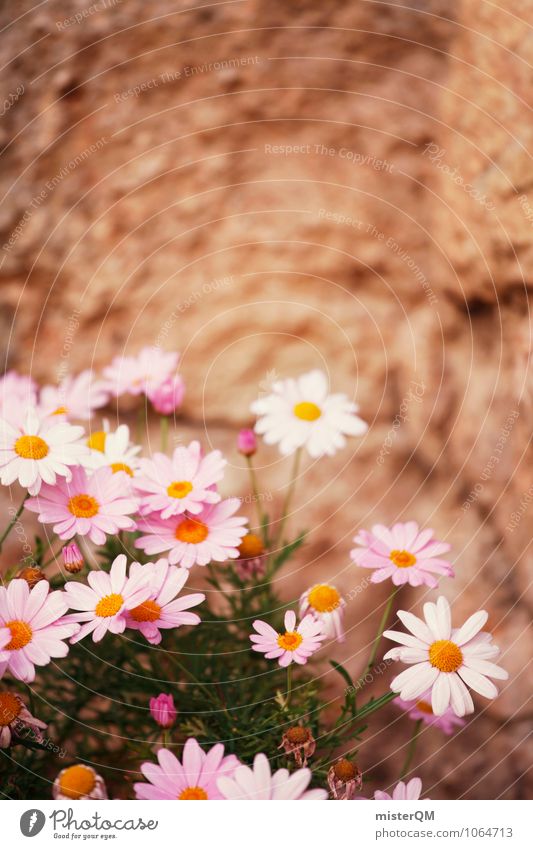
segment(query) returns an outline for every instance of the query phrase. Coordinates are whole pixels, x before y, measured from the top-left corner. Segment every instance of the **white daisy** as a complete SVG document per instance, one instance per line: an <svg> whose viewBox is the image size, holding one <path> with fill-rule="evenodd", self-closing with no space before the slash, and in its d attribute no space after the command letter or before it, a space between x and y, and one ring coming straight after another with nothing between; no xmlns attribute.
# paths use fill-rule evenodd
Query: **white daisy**
<svg viewBox="0 0 533 849"><path fill-rule="evenodd" d="M336 587L326 584L318 584L303 593L300 598L300 618L310 613L318 620L322 622L324 632L330 639L336 639L341 643L345 641L343 622L345 602Z"/></svg>
<svg viewBox="0 0 533 849"><path fill-rule="evenodd" d="M407 701L414 699L431 689L431 704L434 715L439 716L444 714L450 704L456 716L463 716L474 711L473 701L466 685L476 692L490 699L498 696L498 690L489 678L506 680L509 673L489 660L498 656L500 650L491 643L492 635L481 631L488 618L487 612L482 610L474 614L458 629L452 629L450 605L442 595L435 604L427 602L424 606L425 622L407 611L398 611L397 615L412 634L385 630L384 636L401 644L384 655L384 659L400 660L411 665L391 681L391 689Z"/></svg>
<svg viewBox="0 0 533 849"><path fill-rule="evenodd" d="M250 409L259 417L255 427L257 433L262 434L267 444L278 444L282 455L290 455L304 445L312 457L331 456L346 443L345 436L360 436L366 432L367 424L355 414L359 408L342 393L328 394L328 382L324 371L314 370L299 377L275 382L272 387L272 393L253 402Z"/></svg>
<svg viewBox="0 0 533 849"><path fill-rule="evenodd" d="M104 430L92 432L87 441L90 451L83 463L86 469L94 470L108 465L114 472L122 471L132 477L139 463L137 456L141 450L141 446L130 443L130 433L129 428L126 424L121 425L113 432L109 431L109 424L104 421Z"/></svg>
<svg viewBox="0 0 533 849"><path fill-rule="evenodd" d="M38 495L42 482L53 485L58 475L70 482L72 475L69 467L78 465L88 452L88 447L78 441L84 432L82 426L74 426L66 422L47 419L40 419L35 410L31 409L27 413L24 424L12 424L0 418L0 480L3 485L10 485L16 480L32 495Z"/></svg>

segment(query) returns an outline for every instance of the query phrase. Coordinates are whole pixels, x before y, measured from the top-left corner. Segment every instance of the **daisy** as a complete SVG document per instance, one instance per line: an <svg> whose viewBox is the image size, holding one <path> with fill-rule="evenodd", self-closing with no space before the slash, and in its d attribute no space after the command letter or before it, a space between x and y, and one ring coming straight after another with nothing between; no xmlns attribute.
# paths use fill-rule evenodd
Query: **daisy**
<svg viewBox="0 0 533 849"><path fill-rule="evenodd" d="M126 628L126 611L134 608L146 601L150 594L149 573L138 571L132 576L126 577L126 555L118 555L113 562L109 573L99 570L90 571L87 577L89 586L80 582L66 582L65 587L65 596L71 609L81 611L80 613L69 614L69 620L84 623L70 642L76 642L92 632L94 642L99 642L108 631L115 634L121 634Z"/></svg>
<svg viewBox="0 0 533 849"><path fill-rule="evenodd" d="M17 426L25 417L29 408L35 407L37 403L37 387L35 382L29 377L24 375L20 375L13 370L8 372L0 378L0 418L7 420L10 424Z"/></svg>
<svg viewBox="0 0 533 849"><path fill-rule="evenodd" d="M108 797L104 779L91 767L84 764L75 764L62 770L55 779L52 792L55 800L74 800L107 799Z"/></svg>
<svg viewBox="0 0 533 849"><path fill-rule="evenodd" d="M296 628L296 614L292 611L286 611L284 619L285 633L279 633L267 623L261 620L254 621L253 626L257 633L250 635L253 650L263 653L267 659L277 658L280 666L287 667L293 662L304 665L310 656L320 648L320 644L326 637L322 630L322 623L310 615L305 616Z"/></svg>
<svg viewBox="0 0 533 849"><path fill-rule="evenodd" d="M162 520L187 512L193 514L201 513L205 505L220 502L221 497L216 491L215 486L223 477L226 461L218 449L203 456L199 441L193 441L186 447L181 445L175 449L171 459L161 453L155 453L152 459L141 459L140 464L140 472L135 481L135 487L142 493L141 508L144 512L160 512Z"/></svg>
<svg viewBox="0 0 533 849"><path fill-rule="evenodd" d="M57 477L70 480L72 472L69 467L77 465L88 452L87 447L78 441L83 434L83 427L73 426L66 422L55 422L39 418L34 409L27 412L23 424L10 424L4 419L0 419L0 480L3 485L10 485L16 480L32 495L39 493L42 484L55 484Z"/></svg>
<svg viewBox="0 0 533 849"><path fill-rule="evenodd" d="M265 754L261 753L255 756L252 768L244 765L238 766L232 777L220 777L217 782L218 788L224 799L231 800L326 800L327 792L322 789L307 789L312 777L311 769L305 768L295 770L291 775L287 769L279 769L272 775L269 760Z"/></svg>
<svg viewBox="0 0 533 849"><path fill-rule="evenodd" d="M371 582L378 583L390 578L395 586L408 583L412 586L426 585L430 587L437 587L439 576L454 577L454 570L449 562L439 557L449 551L451 546L434 538L432 529L420 530L417 522L411 521L406 523L397 523L390 528L377 524L373 526L371 533L362 529L353 540L359 547L352 550L349 555L357 565L374 570L370 578Z"/></svg>
<svg viewBox="0 0 533 849"><path fill-rule="evenodd" d="M251 409L259 418L255 426L256 433L262 434L267 444L279 444L281 454L289 455L305 445L309 454L316 458L326 455L332 455L346 444L345 436L359 436L367 432L367 424L355 414L359 408L343 394L328 394L328 383L326 375L322 371L314 370L299 377L276 382L272 386L272 393L253 402Z"/></svg>
<svg viewBox="0 0 533 849"><path fill-rule="evenodd" d="M142 549L149 555L168 551L169 563L177 563L185 568L189 568L196 564L205 565L212 561L221 562L238 556L238 546L245 533L246 518L232 515L239 509L240 502L239 498L230 498L214 505L208 505L200 514L193 516L183 515L164 520L156 514L151 514L138 521L137 528L147 533L135 541L136 547Z"/></svg>
<svg viewBox="0 0 533 849"><path fill-rule="evenodd" d="M130 431L128 425L119 425L113 433L107 429L92 432L87 441L90 452L83 464L87 469L94 470L107 465L114 473L122 471L132 478L139 463L137 456L141 450L141 446L130 443Z"/></svg>
<svg viewBox="0 0 533 849"><path fill-rule="evenodd" d="M300 599L300 617L310 613L321 622L326 636L332 639L337 639L340 644L345 641L343 625L344 608L346 604L335 587L325 584L318 584L303 593Z"/></svg>
<svg viewBox="0 0 533 849"><path fill-rule="evenodd" d="M35 678L35 666L46 666L52 658L65 657L68 653L68 646L63 641L77 633L79 626L63 618L68 608L67 595L61 591L49 592L49 585L47 581L39 581L31 590L25 580L15 579L6 587L0 587L0 679L6 671L18 679L30 684Z"/></svg>
<svg viewBox="0 0 533 849"><path fill-rule="evenodd" d="M103 382L95 379L91 370L86 370L75 376L66 376L58 386L49 385L42 387L39 396L39 412L41 416L63 415L68 418L87 420L91 418L92 411L105 405L109 399L109 394Z"/></svg>
<svg viewBox="0 0 533 849"><path fill-rule="evenodd" d="M411 666L392 680L391 689L406 701L414 700L427 691L431 690L431 706L435 715L442 716L450 704L457 717L473 712L474 706L467 685L476 692L491 699L498 695L498 689L488 678L507 679L509 673L489 660L499 655L499 649L491 643L491 635L480 631L489 616L483 609L474 614L458 629L452 629L450 608L446 598L440 597L436 604L428 602L424 606L425 622L407 611L398 611L397 615L411 633L385 631L384 636L401 644L384 655L384 659L401 660Z"/></svg>
<svg viewBox="0 0 533 849"><path fill-rule="evenodd" d="M180 355L176 352L166 352L157 347L148 346L141 349L137 356L116 356L110 365L103 370L106 387L111 394L117 397L125 393L136 395L154 393L156 389L175 373Z"/></svg>
<svg viewBox="0 0 533 849"><path fill-rule="evenodd" d="M447 735L453 734L456 728L462 727L466 724L464 719L457 716L449 706L441 716L434 715L431 703L431 693L427 693L422 695L419 699L407 702L398 697L393 700L393 704L403 711L407 713L409 718L415 721L421 720L425 725L436 727L443 731Z"/></svg>
<svg viewBox="0 0 533 849"><path fill-rule="evenodd" d="M26 505L29 510L38 514L39 521L45 524L53 524L53 530L63 540L72 539L75 535L88 536L97 545L104 545L107 534L116 534L121 530L135 530L135 523L129 515L137 510L137 500L129 494L125 473L115 474L107 467L96 470L90 478L82 467L78 467L73 471L72 482L60 481L54 486L44 484L38 497L28 499Z"/></svg>
<svg viewBox="0 0 533 849"><path fill-rule="evenodd" d="M172 752L162 747L157 754L159 765L148 762L142 763L140 770L149 783L135 783L134 788L137 799L150 800L214 800L224 798L217 786L217 781L224 776L231 777L240 763L234 755L224 756L224 745L218 742L206 754L194 738L189 738L185 744L181 763Z"/></svg>
<svg viewBox="0 0 533 849"><path fill-rule="evenodd" d="M416 777L405 783L404 781L400 781L393 790L392 796L385 791L375 791L374 796L374 800L419 800L422 789L422 782L420 778ZM425 800L429 799L425 796Z"/></svg>
<svg viewBox="0 0 533 849"><path fill-rule="evenodd" d="M188 612L189 608L196 606L205 600L205 596L202 592L177 597L189 576L189 571L169 564L168 560L160 559L155 564L151 563L144 564L132 563L129 571L130 577L134 578L138 575L146 575L150 581L150 595L140 604L126 612L126 624L128 628L139 630L150 644L158 645L162 638L160 629L177 628L182 625L196 625L201 621L199 616L195 613Z"/></svg>
<svg viewBox="0 0 533 849"><path fill-rule="evenodd" d="M355 798L357 791L361 789L362 783L362 774L357 764L346 758L342 757L333 764L328 771L327 777L328 785L335 800L351 800Z"/></svg>
<svg viewBox="0 0 533 849"><path fill-rule="evenodd" d="M38 742L42 741L41 731L47 728L47 724L34 717L28 709L19 695L11 691L1 691L0 696L0 748L6 748L10 746L20 738L24 739L29 733L32 739Z"/></svg>

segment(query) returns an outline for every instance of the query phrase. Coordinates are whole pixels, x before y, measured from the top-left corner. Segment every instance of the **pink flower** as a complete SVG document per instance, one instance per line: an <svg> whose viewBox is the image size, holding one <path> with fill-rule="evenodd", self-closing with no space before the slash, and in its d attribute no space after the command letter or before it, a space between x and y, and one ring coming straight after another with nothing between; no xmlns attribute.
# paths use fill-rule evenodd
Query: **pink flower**
<svg viewBox="0 0 533 849"><path fill-rule="evenodd" d="M392 702L400 709L408 713L409 718L416 721L421 720L425 725L437 727L447 735L453 734L456 728L465 726L465 720L455 715L451 708L447 708L443 715L438 716L433 713L431 702L431 693L429 691L416 700L405 701L399 697Z"/></svg>
<svg viewBox="0 0 533 849"><path fill-rule="evenodd" d="M91 418L92 411L105 405L109 398L109 394L103 382L94 378L91 370L86 370L75 376L68 376L57 386L50 385L42 387L39 398L39 413L43 416L62 415L68 418L87 420Z"/></svg>
<svg viewBox="0 0 533 849"><path fill-rule="evenodd" d="M53 524L53 529L62 540L70 539L76 535L87 536L97 545L104 545L107 534L117 534L119 530L133 530L136 524L129 515L137 510L137 500L127 493L129 478L122 472L113 473L112 468L106 467L99 468L89 477L83 468L79 467L74 470L71 483L60 481L54 486L44 484L38 497L28 499L26 505L29 510L38 514L39 521L46 524Z"/></svg>
<svg viewBox="0 0 533 849"><path fill-rule="evenodd" d="M148 397L157 413L164 415L170 415L182 404L185 391L185 386L182 379L178 374L165 379L162 383L150 389L148 393Z"/></svg>
<svg viewBox="0 0 533 849"><path fill-rule="evenodd" d="M305 616L296 628L296 614L292 611L286 611L284 619L285 633L279 633L267 623L261 620L254 621L253 626L258 633L250 635L253 650L263 653L267 659L278 658L279 666L286 667L292 663L305 664L310 656L320 648L320 644L326 637L322 629L322 623L310 615Z"/></svg>
<svg viewBox="0 0 533 849"><path fill-rule="evenodd" d="M161 693L159 696L150 698L149 707L150 705L150 712L155 722L163 728L167 729L173 726L177 717L177 713L172 695Z"/></svg>
<svg viewBox="0 0 533 849"><path fill-rule="evenodd" d="M63 561L66 571L72 574L78 574L83 568L84 564L84 560L78 545L74 542L63 547L62 552Z"/></svg>
<svg viewBox="0 0 533 849"><path fill-rule="evenodd" d="M419 800L422 789L422 782L420 778L416 777L405 783L404 781L400 781L393 790L392 796L385 791L375 791L374 796L374 800Z"/></svg>
<svg viewBox="0 0 533 849"><path fill-rule="evenodd" d="M405 523L397 523L390 529L381 524L373 525L371 533L362 529L353 540L360 547L352 550L349 554L357 565L374 570L370 580L376 584L390 578L395 586L408 583L412 586L426 585L434 588L439 584L437 575L454 577L454 570L449 562L439 557L449 551L451 546L434 538L432 528L420 531L417 523L412 521Z"/></svg>
<svg viewBox="0 0 533 849"><path fill-rule="evenodd" d="M149 643L158 645L162 638L160 629L177 628L182 625L196 625L201 621L199 616L195 613L188 612L188 609L202 603L206 596L202 593L190 594L177 598L189 575L189 570L170 565L167 559L160 559L155 564L151 563L144 564L132 563L130 567L130 577L135 577L139 574L147 576L150 582L150 594L140 605L127 611L126 616L127 627L140 631Z"/></svg>
<svg viewBox="0 0 533 849"><path fill-rule="evenodd" d="M311 770L307 768L297 769L290 774L287 769L279 769L272 775L269 760L265 754L261 753L256 755L254 759L253 768L243 765L238 766L232 777L225 776L218 779L218 788L223 798L230 800L326 800L327 792L323 789L307 789L312 777Z"/></svg>
<svg viewBox="0 0 533 849"><path fill-rule="evenodd" d="M35 679L35 666L46 666L52 658L65 657L68 653L68 647L63 641L77 633L79 626L74 623L68 622L63 618L68 608L68 602L66 594L60 591L49 592L49 585L47 581L40 581L30 590L26 581L21 579L13 579L6 588L0 586L0 679L8 671L16 678L28 683Z"/></svg>
<svg viewBox="0 0 533 849"><path fill-rule="evenodd" d="M25 420L28 410L35 407L37 402L37 385L29 376L21 375L14 371L9 371L0 378L0 418L4 419L12 425L17 426Z"/></svg>
<svg viewBox="0 0 533 849"><path fill-rule="evenodd" d="M224 756L224 746L219 742L206 753L202 749L195 738L189 738L185 744L181 763L171 751L162 747L157 754L159 766L149 762L142 763L140 770L150 783L136 783L134 787L137 799L154 800L215 800L224 798L217 786L218 779L224 776L231 777L240 763L234 755Z"/></svg>
<svg viewBox="0 0 533 849"><path fill-rule="evenodd" d="M237 439L237 447L239 452L245 456L251 456L257 452L257 439L253 430L249 428L240 429Z"/></svg>
<svg viewBox="0 0 533 849"><path fill-rule="evenodd" d="M82 622L84 623L70 642L77 642L92 632L94 642L100 641L108 631L115 634L123 633L126 626L126 611L135 608L148 598L150 593L149 580L150 574L137 571L133 576L127 577L126 572L127 559L125 555L119 555L114 560L109 573L99 570L94 570L89 573L87 579L89 586L80 582L66 582L65 587L65 596L71 609L82 612L68 615L69 621Z"/></svg>
<svg viewBox="0 0 533 849"><path fill-rule="evenodd" d="M150 395L169 378L172 377L177 367L179 356L178 352L166 352L155 346L142 348L137 356L121 356L115 357L110 366L106 367L103 372L107 389L113 395L117 397L125 393L139 395L143 393Z"/></svg>
<svg viewBox="0 0 533 849"><path fill-rule="evenodd" d="M232 516L240 508L240 500L236 498L229 498L217 504L205 507L200 514L194 516L184 515L164 520L156 514L152 514L138 521L138 529L148 534L136 540L135 545L150 555L167 551L170 563L177 563L185 568L189 568L196 564L205 565L212 561L221 562L238 556L238 545L245 532L246 518Z"/></svg>
<svg viewBox="0 0 533 849"><path fill-rule="evenodd" d="M154 454L153 459L140 459L140 471L133 483L141 494L141 510L146 513L160 512L162 520L187 512L193 514L200 514L206 505L220 502L221 497L216 491L215 486L223 477L226 461L218 449L203 456L199 441L192 441L188 447L180 446L175 449L171 459L161 453Z"/></svg>

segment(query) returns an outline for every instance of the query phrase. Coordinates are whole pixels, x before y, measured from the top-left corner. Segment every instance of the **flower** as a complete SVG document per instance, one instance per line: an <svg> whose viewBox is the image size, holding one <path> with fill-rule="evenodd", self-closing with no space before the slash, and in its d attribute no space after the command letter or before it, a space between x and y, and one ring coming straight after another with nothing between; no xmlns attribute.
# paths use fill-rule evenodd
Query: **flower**
<svg viewBox="0 0 533 849"><path fill-rule="evenodd" d="M111 432L107 430L93 431L86 443L91 450L88 456L83 462L84 467L92 470L107 466L115 473L123 471L129 476L133 478L134 471L137 467L139 462L136 455L141 451L141 446L130 443L130 433L128 425L119 425L115 431Z"/></svg>
<svg viewBox="0 0 533 849"><path fill-rule="evenodd" d="M114 358L111 364L103 370L106 388L116 397L126 393L137 395L144 393L150 395L176 371L179 356L178 352L166 352L155 346L148 346L141 349L137 356L118 356Z"/></svg>
<svg viewBox="0 0 533 849"><path fill-rule="evenodd" d="M26 580L14 579L6 587L0 587L0 679L6 671L18 679L30 684L35 678L35 666L46 666L51 658L64 657L68 654L68 647L64 640L74 635L80 629L77 624L66 621L63 617L68 608L67 595L61 591L49 592L49 585L47 581L40 581L30 590Z"/></svg>
<svg viewBox="0 0 533 849"><path fill-rule="evenodd" d="M65 541L77 535L88 536L96 545L104 545L107 534L116 534L120 530L133 530L136 524L129 515L137 510L137 500L128 492L125 473L115 474L107 467L96 470L90 478L82 467L78 467L73 471L72 482L58 481L55 486L44 484L38 496L27 500L26 506L29 510L38 514L39 521L46 524L53 524L53 530Z"/></svg>
<svg viewBox="0 0 533 849"><path fill-rule="evenodd" d="M301 725L297 725L289 728L283 733L281 742L277 749L282 748L287 755L293 755L296 763L299 767L306 767L308 758L312 756L316 749L316 742L310 729Z"/></svg>
<svg viewBox="0 0 533 849"><path fill-rule="evenodd" d="M84 564L84 560L78 545L74 542L63 547L62 552L64 566L66 571L71 574L78 574L83 568Z"/></svg>
<svg viewBox="0 0 533 849"><path fill-rule="evenodd" d="M419 800L422 789L422 782L420 778L416 777L405 783L404 781L400 781L393 790L392 796L388 793L384 791L375 790L374 797L375 800Z"/></svg>
<svg viewBox="0 0 533 849"><path fill-rule="evenodd" d="M330 767L327 777L328 784L335 800L351 800L355 798L357 791L362 787L362 773L356 764L346 758L340 758L337 762Z"/></svg>
<svg viewBox="0 0 533 849"><path fill-rule="evenodd" d="M189 568L196 564L205 565L212 561L222 562L238 556L238 546L245 533L244 526L247 520L233 515L239 508L241 501L237 498L229 498L217 504L206 506L200 514L193 516L187 514L163 520L156 514L152 514L138 521L138 529L148 534L136 539L135 546L145 551L148 555L169 551L168 558L171 563L177 563L185 568Z"/></svg>
<svg viewBox="0 0 533 849"><path fill-rule="evenodd" d="M327 637L338 640L339 644L345 641L343 626L344 607L346 603L336 588L326 584L319 584L314 586L302 594L300 601L300 616L310 613L322 623L323 630Z"/></svg>
<svg viewBox="0 0 533 849"><path fill-rule="evenodd" d="M202 800L224 799L217 786L217 780L223 776L232 776L240 761L233 755L224 757L224 746L220 742L213 746L207 753L203 751L195 738L189 738L185 744L181 763L172 752L162 747L157 754L159 766L149 762L143 763L140 768L148 783L135 783L134 788L137 799Z"/></svg>
<svg viewBox="0 0 533 849"><path fill-rule="evenodd" d="M160 512L161 518L166 519L187 512L195 515L201 513L206 505L220 502L221 498L214 487L223 477L226 461L218 449L203 456L199 441L192 441L188 447L178 446L174 451L171 459L161 453L155 453L152 459L144 459L140 461L140 473L134 482L141 495L141 511L146 513Z"/></svg>
<svg viewBox="0 0 533 849"><path fill-rule="evenodd" d="M46 723L34 718L19 695L11 691L1 691L0 696L0 748L6 748L12 745L12 741L26 736L26 732L30 732L32 739L38 742L42 741L41 731L47 727Z"/></svg>
<svg viewBox="0 0 533 849"><path fill-rule="evenodd" d="M159 696L150 698L149 707L150 705L150 712L155 722L163 728L167 729L173 726L177 717L177 713L172 695L161 693Z"/></svg>
<svg viewBox="0 0 533 849"><path fill-rule="evenodd" d="M456 728L465 726L465 720L457 716L449 706L442 715L438 716L434 714L431 704L431 692L422 695L419 699L407 702L398 697L392 701L399 709L408 712L409 718L417 721L421 720L425 725L437 727L447 735L453 734Z"/></svg>
<svg viewBox="0 0 533 849"><path fill-rule="evenodd" d="M39 493L42 483L53 485L58 477L70 480L72 472L69 467L77 465L88 451L87 447L78 441L83 434L83 427L73 426L66 422L55 423L38 417L32 408L27 414L23 424L13 425L4 419L0 419L0 480L3 485L11 485L16 479L32 495Z"/></svg>
<svg viewBox="0 0 533 849"><path fill-rule="evenodd" d="M290 774L287 769L279 769L272 775L269 760L265 754L261 753L254 757L253 768L243 765L238 766L233 775L219 778L217 782L218 788L224 799L233 800L324 800L328 797L326 791L322 789L307 789L312 777L312 772L308 768L299 769Z"/></svg>
<svg viewBox="0 0 533 849"><path fill-rule="evenodd" d="M314 370L299 377L275 382L272 386L272 393L256 400L250 408L259 417L254 430L264 436L266 444L279 444L281 454L289 455L304 445L313 458L334 454L346 444L345 435L358 436L367 432L367 424L355 415L359 407L341 393L328 395L328 383L326 375L322 371Z"/></svg>
<svg viewBox="0 0 533 849"><path fill-rule="evenodd" d="M91 418L92 411L105 405L109 398L109 394L103 382L95 379L91 370L86 370L73 377L69 376L65 377L58 386L47 385L40 390L38 410L41 416L63 415L69 418L87 420Z"/></svg>
<svg viewBox="0 0 533 849"><path fill-rule="evenodd" d="M35 407L37 402L37 387L34 381L28 376L20 375L12 369L0 378L0 418L7 420L10 424L17 426L25 417L29 408Z"/></svg>
<svg viewBox="0 0 533 849"><path fill-rule="evenodd" d="M311 615L305 616L296 629L296 614L292 611L286 611L284 619L285 633L279 633L264 621L260 620L253 621L253 627L259 633L250 635L253 650L263 653L267 659L277 658L280 666L285 667L294 662L302 665L306 663L309 657L320 648L320 644L326 637L322 630L322 624Z"/></svg>
<svg viewBox="0 0 533 849"><path fill-rule="evenodd" d="M237 439L237 447L239 452L243 455L249 457L256 453L257 449L257 439L253 430L249 428L244 428L239 431Z"/></svg>
<svg viewBox="0 0 533 849"><path fill-rule="evenodd" d="M26 581L31 590L39 581L47 579L40 567L28 566L23 568L17 573L15 577Z"/></svg>
<svg viewBox="0 0 533 849"><path fill-rule="evenodd" d="M473 712L474 706L467 685L478 693L492 699L499 695L496 686L490 681L490 677L504 680L508 678L508 672L488 660L499 655L499 649L491 643L491 635L480 631L488 617L487 612L482 610L475 613L458 629L452 629L450 605L442 595L435 604L429 602L424 605L425 622L407 611L399 610L397 615L411 633L385 631L384 636L401 644L384 655L384 659L401 660L411 666L393 679L390 688L406 701L414 700L430 689L432 709L435 715L442 716L450 704L457 717Z"/></svg>
<svg viewBox="0 0 533 849"><path fill-rule="evenodd" d="M91 767L84 764L75 764L62 770L55 779L53 786L53 798L57 800L70 800L107 799L108 797L104 779Z"/></svg>
<svg viewBox="0 0 533 849"><path fill-rule="evenodd" d="M165 379L162 383L152 388L148 391L148 397L156 412L162 415L169 415L175 411L182 403L185 391L185 386L182 379L178 374Z"/></svg>
<svg viewBox="0 0 533 849"><path fill-rule="evenodd" d="M264 546L260 537L253 533L246 533L243 537L239 546L239 556L234 563L235 572L243 582L250 580L260 580L266 573L266 560Z"/></svg>
<svg viewBox="0 0 533 849"><path fill-rule="evenodd" d="M181 625L197 625L201 620L196 613L187 612L189 608L196 606L205 600L205 593L195 593L177 597L189 576L189 570L170 565L167 559L161 559L154 563L140 564L135 562L131 564L129 574L134 578L138 575L145 575L150 581L150 592L146 599L137 606L128 609L126 615L126 627L139 630L150 644L158 645L162 638L160 629L177 628Z"/></svg>
<svg viewBox="0 0 533 849"><path fill-rule="evenodd" d="M99 642L108 631L115 634L121 634L126 626L125 610L131 610L146 601L150 594L149 579L149 572L138 571L132 576L126 577L126 555L118 555L113 562L109 573L99 570L90 571L87 577L89 586L80 582L66 582L65 587L65 595L71 609L82 612L69 614L69 621L84 623L70 642L77 642L92 632L94 642Z"/></svg>
<svg viewBox="0 0 533 849"><path fill-rule="evenodd" d="M439 556L449 551L451 546L434 538L432 528L420 531L417 523L412 521L405 523L397 523L390 528L377 524L372 527L372 533L361 530L353 540L359 547L350 552L351 558L360 566L374 570L370 579L374 583L382 582L390 577L396 586L408 583L412 586L426 585L435 588L438 584L438 576L454 577L454 571L450 563Z"/></svg>

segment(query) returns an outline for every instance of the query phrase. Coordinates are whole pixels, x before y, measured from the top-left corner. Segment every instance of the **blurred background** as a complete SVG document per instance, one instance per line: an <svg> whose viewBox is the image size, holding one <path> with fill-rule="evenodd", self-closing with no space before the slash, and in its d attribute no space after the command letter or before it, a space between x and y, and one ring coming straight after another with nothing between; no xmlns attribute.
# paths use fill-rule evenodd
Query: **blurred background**
<svg viewBox="0 0 533 849"><path fill-rule="evenodd" d="M226 494L248 495L244 464L235 449L236 430L250 424L249 404L274 381L316 367L327 370L332 388L356 398L370 433L332 458L308 464L299 482L290 530L309 529L309 540L280 579L287 601L318 580L334 582L347 596L366 576L348 558L354 532L375 522L415 519L451 543L457 577L440 585L454 605L456 623L483 606L511 677L495 703L478 698L476 714L452 741L428 729L421 736L417 771L430 798L519 798L532 794L526 776L532 757L527 735L531 725L531 524L533 496L530 447L532 406L530 293L533 246L532 0L514 0L512 12L486 0L355 2L228 0L198 4L171 0L54 0L38 3L21 0L0 9L1 59L0 354L4 368L15 368L49 384L88 366L98 370L119 353L136 353L144 344L179 350L187 394L172 434L178 442L195 436L225 451L231 463L224 484ZM355 677L362 671L389 586L379 584L354 595L347 608L348 641L332 653ZM387 732L374 723L357 759L378 787L396 779L412 725L390 706ZM279 510L290 465L266 447L257 457L266 506ZM400 605L416 611L436 593L406 589ZM335 699L338 676L325 670L323 681ZM20 541L12 537L3 566L19 554ZM135 420L127 402L120 409L121 420ZM374 690L384 691L390 671ZM12 494L2 492L6 511ZM118 410L106 411L113 424Z"/></svg>

